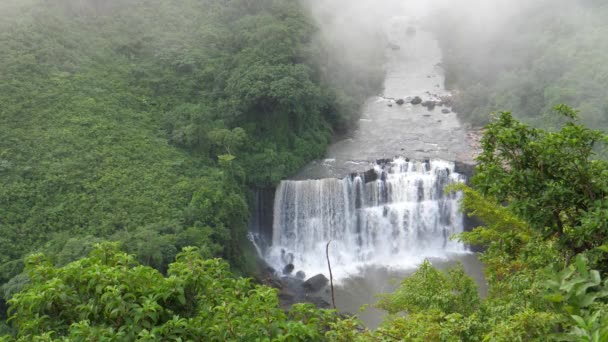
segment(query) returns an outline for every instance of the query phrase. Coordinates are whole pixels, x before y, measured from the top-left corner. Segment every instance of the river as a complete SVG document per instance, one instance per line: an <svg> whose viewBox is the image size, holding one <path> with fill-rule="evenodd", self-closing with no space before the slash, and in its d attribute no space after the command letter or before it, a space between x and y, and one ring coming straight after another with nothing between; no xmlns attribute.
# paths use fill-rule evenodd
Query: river
<svg viewBox="0 0 608 342"><path fill-rule="evenodd" d="M463 216L458 210L459 194L443 194L444 185L466 181L453 162L473 163L473 152L467 139L467 131L446 102L451 95L444 87L444 73L441 65L442 53L435 37L420 24L420 20L410 13L406 16L394 16L384 24L388 40L386 74L382 95L368 99L363 108L358 128L329 147L325 158L311 163L292 179L282 182L277 191L274 202L272 242L265 253L265 260L280 271L285 264L294 264L294 272L303 271L307 277L319 273L327 274L324 247L331 239L330 253L336 284L336 306L342 311L359 315L369 327L378 326L383 314L372 307L360 313L359 306L375 303L375 295L393 290L400 279L412 273L423 260L428 259L441 269L461 261L469 274L477 280L482 296L485 292L482 266L474 254L463 245L449 239L450 235L463 231ZM409 103L418 96L423 102L430 101L436 106ZM329 300L329 290L321 294Z"/></svg>

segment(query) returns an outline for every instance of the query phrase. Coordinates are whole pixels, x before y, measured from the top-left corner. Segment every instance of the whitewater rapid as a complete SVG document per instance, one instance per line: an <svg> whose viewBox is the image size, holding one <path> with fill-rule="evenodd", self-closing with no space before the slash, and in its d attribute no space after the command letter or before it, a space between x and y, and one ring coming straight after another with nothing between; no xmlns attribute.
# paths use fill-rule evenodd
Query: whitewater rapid
<svg viewBox="0 0 608 342"><path fill-rule="evenodd" d="M332 178L314 180L282 181L275 194L272 246L265 259L279 271L289 264L293 264L296 271L302 271L311 276L320 273L327 273L327 262L325 256L326 244L330 241L329 257L337 280L359 273L362 268L373 266L393 267L399 269L413 268L427 258L448 258L451 254L467 252L465 246L449 237L463 231L463 217L458 209L460 193L445 193L446 185L464 182L465 178L454 171L454 163L441 160L412 161L399 158L383 164L376 164L372 172L356 174L340 179Z"/></svg>

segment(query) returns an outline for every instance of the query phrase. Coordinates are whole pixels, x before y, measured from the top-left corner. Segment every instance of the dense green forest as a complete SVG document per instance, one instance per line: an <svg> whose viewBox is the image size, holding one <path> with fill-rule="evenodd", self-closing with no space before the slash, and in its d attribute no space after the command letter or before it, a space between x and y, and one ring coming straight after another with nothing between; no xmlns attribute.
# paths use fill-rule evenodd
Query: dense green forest
<svg viewBox="0 0 608 342"><path fill-rule="evenodd" d="M88 254L94 244L103 240L121 241L127 252L137 255L138 261L164 272L182 247L194 245L204 257L221 256L237 269L245 273L253 261L244 245L248 215L248 188L270 186L322 154L334 131L347 129L354 121L363 98L379 90L383 70L345 64L328 57L326 42L317 38L316 28L295 1L166 1L144 0L114 1L81 0L49 1L18 1L0 2L0 175L0 277L5 299L24 285L23 256L35 251L44 251L59 266ZM352 75L343 77L339 93L324 75Z"/></svg>
<svg viewBox="0 0 608 342"><path fill-rule="evenodd" d="M483 221L483 226L456 238L486 248L481 254L489 286L488 296L480 298L474 281L459 266L442 273L426 262L393 293L382 296L375 305L390 313L378 329L368 330L355 318L300 303L287 312L280 308L277 291L246 278L254 258L245 243L250 188L270 186L322 154L332 135L353 126L361 101L379 90L383 74L378 52L387 46L381 38L357 61L332 59L332 40L319 37L317 27L296 0L209 0L199 1L119 0L9 0L0 2L0 256L1 309L8 320L0 329L4 341L269 341L485 341L608 340L608 164L603 158L608 138L601 130L590 130L585 123L604 129L606 116L604 89L606 74L601 67L602 22L593 20L607 9L601 3L588 1L570 12L577 24L593 8L581 29L568 32L566 25L547 25L546 40L534 54L487 61L487 70L458 63L472 54L454 42L446 61L449 83L458 90L457 104L472 122L487 122L473 186L450 189L464 192L463 208ZM530 120L551 118L550 130L543 130L519 121L513 115ZM511 51L542 34L529 33L512 41ZM488 119L486 113L502 106L515 109ZM527 24L533 26L557 19L539 15ZM574 104L581 112L555 105L563 100ZM563 64L541 62L554 56ZM543 100L524 100L541 93ZM524 93L521 82L532 85ZM467 95L480 101L466 103ZM456 29L444 36L463 34ZM565 44L552 44L553 36Z"/></svg>
<svg viewBox="0 0 608 342"><path fill-rule="evenodd" d="M444 67L446 71L446 85L455 92L455 108L462 118L477 126L489 123L489 113L504 110L512 111L518 117L539 126L556 127L559 123L551 109L562 102L581 110L581 120L592 127L608 130L608 66L605 62L605 56L608 51L608 42L605 38L608 33L608 5L605 1L587 0L574 1L564 0L541 1L507 1L481 2L473 8L466 6L449 6L449 10L437 13L436 18L441 18L429 24L437 31L444 54Z"/></svg>
<svg viewBox="0 0 608 342"><path fill-rule="evenodd" d="M393 293L382 296L376 306L390 313L379 328L368 331L356 318L337 315L334 311L316 309L309 304L296 305L287 313L279 308L277 291L234 276L222 259L205 259L195 247L186 247L164 273L139 263L133 255L122 252L117 244L97 244L88 257L57 268L45 254L33 254L26 258L27 284L10 298L9 321L14 331L3 340L36 341L155 341L159 340L230 341L270 340L275 341L580 341L606 341L608 337L608 280L605 276L608 256L608 163L597 159L594 150L608 144L608 135L584 127L576 121L576 112L562 105L557 110L568 121L557 131L546 131L530 127L514 119L510 113L503 113L488 125L482 142L483 149L471 188L462 185L448 190L465 192L464 208L482 220L484 225L457 238L486 248L481 254L489 287L487 296L480 299L476 284L460 265L444 273L425 263Z"/></svg>

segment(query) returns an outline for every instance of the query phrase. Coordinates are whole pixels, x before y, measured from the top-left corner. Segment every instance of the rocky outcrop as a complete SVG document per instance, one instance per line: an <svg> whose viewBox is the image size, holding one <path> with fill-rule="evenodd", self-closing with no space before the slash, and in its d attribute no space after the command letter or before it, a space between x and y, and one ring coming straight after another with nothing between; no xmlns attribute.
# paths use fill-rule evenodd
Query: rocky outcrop
<svg viewBox="0 0 608 342"><path fill-rule="evenodd" d="M445 95L440 97L441 103L447 106L453 107L453 96L451 95Z"/></svg>
<svg viewBox="0 0 608 342"><path fill-rule="evenodd" d="M295 268L295 267L292 263L288 263L283 269L283 273L284 275L288 275L292 273Z"/></svg>
<svg viewBox="0 0 608 342"><path fill-rule="evenodd" d="M255 234L260 238L256 241L262 250L266 249L272 240L272 226L274 218L273 206L276 189L272 186L267 188L255 188L251 190L252 195L249 205L251 209L249 225L249 231Z"/></svg>
<svg viewBox="0 0 608 342"><path fill-rule="evenodd" d="M429 100L421 103L421 105L425 107L429 110L433 110L437 104L437 102L430 100Z"/></svg>
<svg viewBox="0 0 608 342"><path fill-rule="evenodd" d="M300 303L311 303L320 308L330 308L330 304L325 300L323 294L314 294L325 287L319 287L322 282L322 278L318 276L313 277L307 281L312 285L311 289L319 289L315 291L307 289L304 285L305 274L301 271L296 272L296 276L281 276L263 260L258 259L258 270L256 273L256 280L260 283L277 289L281 308L288 310L293 304Z"/></svg>
<svg viewBox="0 0 608 342"><path fill-rule="evenodd" d="M325 287L329 282L329 280L322 274L318 274L306 280L303 284L302 283L303 288L310 292L317 292Z"/></svg>

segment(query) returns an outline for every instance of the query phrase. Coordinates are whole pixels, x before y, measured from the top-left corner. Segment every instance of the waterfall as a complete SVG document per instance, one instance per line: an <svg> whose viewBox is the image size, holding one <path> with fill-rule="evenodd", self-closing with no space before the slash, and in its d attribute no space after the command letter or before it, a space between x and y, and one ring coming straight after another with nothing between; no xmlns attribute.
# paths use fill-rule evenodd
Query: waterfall
<svg viewBox="0 0 608 342"><path fill-rule="evenodd" d="M400 159L375 165L373 172L352 175L343 179L328 179L281 182L275 194L272 245L265 254L268 262L279 270L291 263L309 276L319 273L327 273L325 246L331 239L330 258L337 278L355 273L360 266L371 265L405 268L414 267L426 258L433 257L441 258L453 253L465 253L465 248L461 243L450 240L450 236L463 231L463 218L458 209L461 193L444 194L445 185L464 181L464 177L454 171L454 164L439 159L423 162Z"/></svg>

